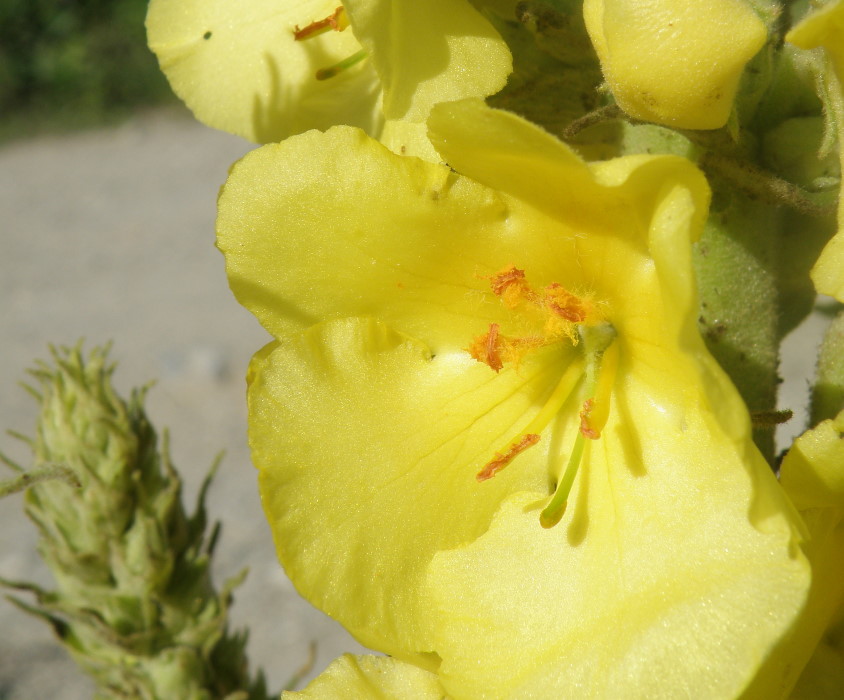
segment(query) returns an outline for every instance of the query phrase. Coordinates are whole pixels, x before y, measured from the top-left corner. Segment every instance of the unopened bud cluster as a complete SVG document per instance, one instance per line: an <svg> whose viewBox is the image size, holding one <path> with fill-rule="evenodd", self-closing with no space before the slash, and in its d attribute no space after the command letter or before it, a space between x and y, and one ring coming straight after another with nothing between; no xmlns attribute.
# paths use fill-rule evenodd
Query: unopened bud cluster
<svg viewBox="0 0 844 700"><path fill-rule="evenodd" d="M135 391L127 403L114 392L106 350L94 349L86 360L79 349L53 351L54 367L43 364L31 373L40 382L41 413L33 446L35 464L63 464L77 474L79 489L57 480L36 484L26 493L26 510L41 531L39 550L56 580L56 591L46 591L29 584L12 584L35 595L38 603L34 608L17 600L21 606L48 619L73 658L97 681L99 698L266 698L262 676L250 681L244 651L245 635L227 633L227 616L232 590L242 577L228 582L218 594L213 587L209 569L214 537L206 540L206 517L203 501L208 482L203 486L195 513L188 517L181 502L181 480L171 466L166 448L159 450L156 434L143 409L144 391Z"/></svg>

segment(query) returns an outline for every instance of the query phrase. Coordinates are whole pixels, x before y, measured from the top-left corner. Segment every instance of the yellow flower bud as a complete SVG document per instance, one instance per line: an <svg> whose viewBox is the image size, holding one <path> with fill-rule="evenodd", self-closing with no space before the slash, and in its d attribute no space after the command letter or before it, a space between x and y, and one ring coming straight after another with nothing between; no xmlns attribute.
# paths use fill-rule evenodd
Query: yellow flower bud
<svg viewBox="0 0 844 700"><path fill-rule="evenodd" d="M587 29L599 58L605 78L619 106L632 117L678 128L693 129L714 129L722 127L728 119L744 66L765 43L767 27L744 0L584 0L584 17Z"/></svg>

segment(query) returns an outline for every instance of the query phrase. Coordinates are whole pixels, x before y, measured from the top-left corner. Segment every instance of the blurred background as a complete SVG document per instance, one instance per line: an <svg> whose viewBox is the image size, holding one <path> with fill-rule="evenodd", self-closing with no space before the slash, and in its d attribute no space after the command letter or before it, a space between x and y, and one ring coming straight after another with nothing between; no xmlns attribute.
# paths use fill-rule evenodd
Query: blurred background
<svg viewBox="0 0 844 700"><path fill-rule="evenodd" d="M143 24L147 0L1 0L0 11L0 450L25 467L30 465L27 446L4 433L6 429L33 435L37 404L18 385L37 359L49 359L48 344L71 345L84 338L86 349L113 340L112 359L118 363L114 383L125 396L134 387L156 381L148 396L147 410L156 427L170 429L171 452L186 482L185 500L191 510L200 484L217 452L226 453L208 500L209 515L224 522L215 560L216 585L249 566L247 581L236 591L231 625L250 628L250 662L265 669L271 691L278 691L308 659L310 641L317 641L317 656L310 677L343 651L360 649L340 627L300 599L279 567L260 505L246 443L244 374L250 356L269 339L255 320L235 302L227 287L222 256L214 248L215 198L231 164L253 145L199 124L177 103L146 46ZM0 700L54 697L69 700L90 698L94 689L53 638L48 627L0 597ZM20 493L0 500L0 577L33 581L50 588L50 577L35 551L36 530L23 513Z"/></svg>
<svg viewBox="0 0 844 700"><path fill-rule="evenodd" d="M250 576L236 593L231 624L251 629L250 661L267 672L271 690L278 690L308 658L309 643L316 640L318 653L310 678L342 651L360 649L341 628L300 599L279 567L260 506L246 444L244 373L250 356L269 339L256 321L234 301L228 289L221 255L214 248L215 199L230 164L253 146L196 123L173 96L145 44L143 23L147 0L1 0L0 15L0 427L32 436L37 405L18 385L36 359L48 359L48 344L71 345L83 338L87 348L113 340L112 358L117 362L116 385L123 393L155 379L146 406L157 428L169 428L174 462L184 475L189 505L216 453L227 452L208 501L210 516L224 521L215 563L216 585L248 566ZM71 700L91 697L93 687L66 656L45 625L0 599L0 700L54 697ZM20 494L0 500L0 576L51 584L35 550L35 527L24 517ZM781 407L800 408L805 404L814 362L814 345L825 320L815 315L786 341L782 372L785 378ZM0 450L28 467L27 446L3 433ZM782 447L801 430L804 414L779 429Z"/></svg>
<svg viewBox="0 0 844 700"><path fill-rule="evenodd" d="M175 102L166 80L146 47L144 25L147 0L3 0L0 7L0 139L6 140L48 131L63 131L113 123L130 116L134 108Z"/></svg>

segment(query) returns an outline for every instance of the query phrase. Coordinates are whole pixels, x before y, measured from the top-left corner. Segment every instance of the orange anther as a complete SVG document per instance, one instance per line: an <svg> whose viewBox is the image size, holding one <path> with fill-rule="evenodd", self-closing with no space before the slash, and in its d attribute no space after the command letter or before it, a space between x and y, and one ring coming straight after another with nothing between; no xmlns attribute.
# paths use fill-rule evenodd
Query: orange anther
<svg viewBox="0 0 844 700"><path fill-rule="evenodd" d="M502 298L507 308L514 308L522 299L531 301L536 298L536 294L525 279L525 271L510 265L489 278L491 287L494 294Z"/></svg>
<svg viewBox="0 0 844 700"><path fill-rule="evenodd" d="M590 415L595 405L595 402L593 398L589 398L584 402L583 407L579 415L581 420L580 427L580 431L584 437L595 440L600 438L600 430L595 430L590 423Z"/></svg>
<svg viewBox="0 0 844 700"><path fill-rule="evenodd" d="M305 27L300 29L297 24L294 28L294 37L296 41L302 41L331 30L342 31L350 25L345 14L345 10L343 6L339 6L333 13L324 19L313 22Z"/></svg>
<svg viewBox="0 0 844 700"><path fill-rule="evenodd" d="M505 467L517 456L522 452L539 442L540 438L538 434L526 434L518 441L512 444L505 453L496 453L495 457L489 462L484 467L475 477L480 482L490 479L499 471Z"/></svg>
<svg viewBox="0 0 844 700"><path fill-rule="evenodd" d="M579 297L571 293L558 283L553 283L544 288L544 300L546 305L551 311L565 320L574 323L582 323L587 318L587 311L583 300Z"/></svg>
<svg viewBox="0 0 844 700"><path fill-rule="evenodd" d="M499 323L491 323L488 332L475 338L470 346L466 350L474 359L487 365L498 373L508 361L518 367L522 359L528 352L543 346L546 342L544 338L540 336L513 337L501 335Z"/></svg>
<svg viewBox="0 0 844 700"><path fill-rule="evenodd" d="M491 284L492 290L496 295L501 296L507 287L514 284L521 285L526 284L525 279L525 274L524 270L517 269L514 265L510 265L489 278Z"/></svg>
<svg viewBox="0 0 844 700"><path fill-rule="evenodd" d="M488 366L498 373L503 367L503 362L500 355L500 345L499 324L495 323L491 323L486 334L476 337L468 349L469 354L476 360L488 365Z"/></svg>

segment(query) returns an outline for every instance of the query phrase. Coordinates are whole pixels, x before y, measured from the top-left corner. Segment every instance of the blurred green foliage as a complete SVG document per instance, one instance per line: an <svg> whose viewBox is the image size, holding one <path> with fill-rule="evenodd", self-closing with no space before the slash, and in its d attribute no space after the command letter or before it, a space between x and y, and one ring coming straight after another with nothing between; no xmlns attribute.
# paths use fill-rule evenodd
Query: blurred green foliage
<svg viewBox="0 0 844 700"><path fill-rule="evenodd" d="M46 130L65 130L111 122L126 116L134 107L155 104L174 99L153 55L147 50L144 23L148 0L1 0L0 5L0 141Z"/></svg>

